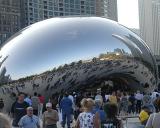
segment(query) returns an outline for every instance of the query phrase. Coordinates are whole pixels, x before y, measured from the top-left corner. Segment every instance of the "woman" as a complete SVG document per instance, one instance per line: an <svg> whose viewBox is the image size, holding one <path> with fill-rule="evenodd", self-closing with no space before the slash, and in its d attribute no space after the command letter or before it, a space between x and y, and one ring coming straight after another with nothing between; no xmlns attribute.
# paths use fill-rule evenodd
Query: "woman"
<svg viewBox="0 0 160 128"><path fill-rule="evenodd" d="M94 101L90 98L84 98L83 100L82 98L81 104L83 111L83 112L79 114L78 119L77 119L75 128L100 128L100 122L98 113L93 114L95 113L91 112L93 111Z"/></svg>
<svg viewBox="0 0 160 128"><path fill-rule="evenodd" d="M122 95L122 97L120 101L121 111L121 113L119 113L123 116L126 116L128 111L128 101L127 96L125 92L123 92Z"/></svg>
<svg viewBox="0 0 160 128"><path fill-rule="evenodd" d="M160 112L156 113L151 114L147 122L146 127L147 128L160 128ZM160 98L158 98L157 101L157 106L159 110L160 108Z"/></svg>
<svg viewBox="0 0 160 128"><path fill-rule="evenodd" d="M117 116L116 118L118 111L118 109L116 104L112 103L108 103L104 105L104 111L106 112L107 118L106 116L106 121L105 122L101 124L101 128L123 128L123 125L121 120L117 119Z"/></svg>

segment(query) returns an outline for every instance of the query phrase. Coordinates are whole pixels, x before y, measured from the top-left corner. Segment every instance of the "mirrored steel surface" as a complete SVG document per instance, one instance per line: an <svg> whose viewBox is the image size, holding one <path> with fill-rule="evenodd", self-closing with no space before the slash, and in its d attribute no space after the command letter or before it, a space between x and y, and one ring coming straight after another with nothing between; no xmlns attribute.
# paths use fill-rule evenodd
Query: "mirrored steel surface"
<svg viewBox="0 0 160 128"><path fill-rule="evenodd" d="M0 51L0 81L1 85L0 92L1 90L0 97L14 93L18 93L20 90L31 94L35 91L42 93L49 94L66 90L70 91L86 88L93 87L106 81L121 81L132 88L136 88L148 90L151 90L155 88L157 81L157 71L155 61L148 46L137 35L118 23L103 18L93 17L76 17L72 18L54 18L39 22L28 27L14 35L11 39L7 41Z"/></svg>

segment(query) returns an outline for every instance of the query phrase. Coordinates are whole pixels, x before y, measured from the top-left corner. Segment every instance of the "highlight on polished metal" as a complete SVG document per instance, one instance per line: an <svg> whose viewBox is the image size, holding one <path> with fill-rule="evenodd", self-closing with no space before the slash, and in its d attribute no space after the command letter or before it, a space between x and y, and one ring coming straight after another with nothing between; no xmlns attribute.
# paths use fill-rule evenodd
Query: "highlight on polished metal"
<svg viewBox="0 0 160 128"><path fill-rule="evenodd" d="M108 86L107 82L111 83L115 86L129 87L133 89L153 90L156 86L157 82L157 70L154 57L153 57L151 52L147 45L143 42L141 38L131 31L118 23L104 18L96 17L73 17L71 18L53 18L36 23L15 34L12 38L7 41L0 51L0 85L1 83L0 92L1 90L0 96L10 95L22 91L31 94L35 91L44 94L49 95L54 93L58 93L62 91L78 91L82 89L87 89L101 86Z"/></svg>

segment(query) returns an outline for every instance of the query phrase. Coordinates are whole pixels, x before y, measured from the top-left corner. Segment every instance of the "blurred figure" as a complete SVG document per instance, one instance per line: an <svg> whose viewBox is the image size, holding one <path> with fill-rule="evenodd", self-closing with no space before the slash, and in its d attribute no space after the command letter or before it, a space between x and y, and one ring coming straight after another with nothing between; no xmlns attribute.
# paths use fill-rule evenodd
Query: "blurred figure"
<svg viewBox="0 0 160 128"><path fill-rule="evenodd" d="M93 110L94 115L96 112L100 115L99 116L101 123L105 121L106 117L106 113L104 111L102 107L102 103L101 100L95 100L95 106Z"/></svg>
<svg viewBox="0 0 160 128"><path fill-rule="evenodd" d="M148 120L145 128L160 128L160 112L156 113L151 114ZM160 111L160 97L157 101L157 105Z"/></svg>
<svg viewBox="0 0 160 128"><path fill-rule="evenodd" d="M141 111L139 115L139 119L141 123L141 124L145 126L149 117L151 113L149 107L145 106L143 106Z"/></svg>
<svg viewBox="0 0 160 128"><path fill-rule="evenodd" d="M135 97L133 93L131 93L130 97L129 95L128 104L128 112L129 114L133 113L134 114L135 113L135 109L136 101Z"/></svg>
<svg viewBox="0 0 160 128"><path fill-rule="evenodd" d="M56 124L59 119L58 114L58 112L57 111L52 109L52 104L51 103L47 103L46 105L47 111L44 112L42 120L43 120L43 128L57 128L57 125Z"/></svg>
<svg viewBox="0 0 160 128"><path fill-rule="evenodd" d="M72 111L71 118L71 122L73 122L74 118L75 105L74 98L72 94L73 93L69 93L68 99L69 98L72 102Z"/></svg>
<svg viewBox="0 0 160 128"><path fill-rule="evenodd" d="M60 103L60 112L62 109L62 127L64 128L66 123L66 118L67 120L67 127L70 128L70 123L72 111L72 102L68 97L68 93L65 93L63 98L62 99Z"/></svg>
<svg viewBox="0 0 160 128"><path fill-rule="evenodd" d="M3 112L4 104L4 102L2 98L0 98L0 112Z"/></svg>
<svg viewBox="0 0 160 128"><path fill-rule="evenodd" d="M138 90L135 96L136 100L136 113L140 113L141 109L142 101L143 97L143 93L142 95L139 90Z"/></svg>
<svg viewBox="0 0 160 128"><path fill-rule="evenodd" d="M104 105L104 111L105 111L107 116L105 122L104 121L101 125L101 128L123 128L123 125L121 120L117 119L118 109L116 104L112 103L108 103Z"/></svg>
<svg viewBox="0 0 160 128"><path fill-rule="evenodd" d="M19 126L19 128L40 128L40 122L38 117L34 115L33 114L33 108L32 107L28 107L27 110L27 114L21 118L18 124Z"/></svg>
<svg viewBox="0 0 160 128"><path fill-rule="evenodd" d="M143 106L145 106L149 107L149 108L152 113L155 112L155 108L153 103L152 102L151 96L148 94L144 94L142 102Z"/></svg>
<svg viewBox="0 0 160 128"><path fill-rule="evenodd" d="M38 110L38 116L41 117L42 117L43 105L45 101L44 95L43 97L41 94L38 94L39 102L40 102Z"/></svg>
<svg viewBox="0 0 160 128"><path fill-rule="evenodd" d="M117 105L117 99L116 94L113 90L112 95L110 95L109 100L110 103L113 103Z"/></svg>
<svg viewBox="0 0 160 128"><path fill-rule="evenodd" d="M103 98L101 94L101 88L99 89L97 89L97 95L95 96L95 100L101 100L102 104L103 102Z"/></svg>
<svg viewBox="0 0 160 128"><path fill-rule="evenodd" d="M25 114L26 116L26 110L28 106L29 108L29 104L28 103L24 101L24 97L25 97L24 93L20 92L18 95L18 100L13 103L11 108L11 112L13 119L12 126L16 128L16 127L20 127L18 125L18 123L22 116L23 117Z"/></svg>
<svg viewBox="0 0 160 128"><path fill-rule="evenodd" d="M100 128L100 122L99 115L96 111L95 115L92 111L93 111L94 101L90 98L86 99L85 97L83 100L82 98L81 104L83 111L84 112L80 113L76 122L75 128Z"/></svg>
<svg viewBox="0 0 160 128"><path fill-rule="evenodd" d="M0 128L11 128L11 122L10 124L11 120L10 122L11 119L8 119L10 118L5 115L1 113L0 114Z"/></svg>
<svg viewBox="0 0 160 128"><path fill-rule="evenodd" d="M32 106L32 102L30 97L27 93L26 96L27 97L23 100L29 104L29 106Z"/></svg>
<svg viewBox="0 0 160 128"><path fill-rule="evenodd" d="M40 104L40 102L36 92L34 92L34 96L31 98L32 102L33 112L34 115L38 116L38 107Z"/></svg>
<svg viewBox="0 0 160 128"><path fill-rule="evenodd" d="M120 102L121 113L119 113L123 116L126 116L128 111L128 101L127 96L125 92L123 92L122 95Z"/></svg>
<svg viewBox="0 0 160 128"><path fill-rule="evenodd" d="M159 98L160 98L158 94L156 94L156 97L154 101L153 102L156 112L160 111L159 110L158 103Z"/></svg>

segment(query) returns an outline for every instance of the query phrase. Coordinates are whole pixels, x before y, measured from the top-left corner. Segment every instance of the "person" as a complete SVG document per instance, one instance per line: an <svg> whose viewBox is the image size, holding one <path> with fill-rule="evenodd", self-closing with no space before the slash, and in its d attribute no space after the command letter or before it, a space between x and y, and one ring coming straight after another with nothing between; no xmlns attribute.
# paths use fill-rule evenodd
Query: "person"
<svg viewBox="0 0 160 128"><path fill-rule="evenodd" d="M38 116L38 107L40 104L39 97L38 99L37 92L34 92L34 96L31 98L32 102L33 112L34 115Z"/></svg>
<svg viewBox="0 0 160 128"><path fill-rule="evenodd" d="M39 102L40 102L38 110L38 116L41 117L42 117L43 105L45 101L45 97L40 94L38 94Z"/></svg>
<svg viewBox="0 0 160 128"><path fill-rule="evenodd" d="M102 107L102 101L100 99L96 99L98 100L95 100L95 107L93 109L93 113L96 113L96 111L99 115L100 121L101 123L105 121L106 117L106 113L104 111Z"/></svg>
<svg viewBox="0 0 160 128"><path fill-rule="evenodd" d="M101 128L123 128L123 125L121 120L117 119L117 117L116 117L118 113L118 108L116 104L114 103L106 103L104 106L104 112L105 110L107 117L106 115L106 119L105 122L101 123Z"/></svg>
<svg viewBox="0 0 160 128"><path fill-rule="evenodd" d="M125 92L123 92L122 95L120 102L120 104L121 112L120 112L122 116L126 116L128 111L128 101L127 96Z"/></svg>
<svg viewBox="0 0 160 128"><path fill-rule="evenodd" d="M143 98L142 102L143 106L148 106L151 112L154 112L155 110L154 104L152 102L151 96L150 95L146 93L143 97Z"/></svg>
<svg viewBox="0 0 160 128"><path fill-rule="evenodd" d="M131 93L130 97L129 95L128 104L128 112L129 114L133 113L134 114L135 113L135 109L136 101L135 97L133 93Z"/></svg>
<svg viewBox="0 0 160 128"><path fill-rule="evenodd" d="M112 95L110 95L109 100L110 103L113 103L117 105L117 99L116 94L113 90Z"/></svg>
<svg viewBox="0 0 160 128"><path fill-rule="evenodd" d="M102 104L103 102L103 98L101 94L101 89L97 89L97 95L95 96L95 100L101 100Z"/></svg>
<svg viewBox="0 0 160 128"><path fill-rule="evenodd" d="M83 111L83 112L79 114L78 118L75 125L75 128L100 128L100 122L99 115L96 111L95 115L92 111L93 111L94 101L90 98L86 99L85 97L83 100L82 98L81 104Z"/></svg>
<svg viewBox="0 0 160 128"><path fill-rule="evenodd" d="M136 94L135 93L136 103L136 113L140 113L141 109L142 101L143 97L143 93L142 95L139 90L138 90Z"/></svg>
<svg viewBox="0 0 160 128"><path fill-rule="evenodd" d="M68 97L68 93L65 93L63 98L62 99L60 103L60 112L62 109L62 127L64 128L65 127L66 119L67 117L67 127L70 128L70 123L72 111L72 102Z"/></svg>
<svg viewBox="0 0 160 128"><path fill-rule="evenodd" d="M156 97L154 101L153 102L154 108L155 106L155 111L158 112L159 110L159 108L157 104L158 98L159 100L159 96L160 95L156 94Z"/></svg>
<svg viewBox="0 0 160 128"><path fill-rule="evenodd" d="M2 112L4 107L4 102L2 98L0 98L0 112Z"/></svg>
<svg viewBox="0 0 160 128"><path fill-rule="evenodd" d="M149 107L145 106L143 106L141 111L139 115L139 119L141 123L141 124L145 126L149 117L149 116L151 113Z"/></svg>
<svg viewBox="0 0 160 128"><path fill-rule="evenodd" d="M13 119L12 126L16 128L17 126L18 128L18 123L22 116L23 117L25 114L26 116L26 108L30 106L29 105L28 103L24 101L24 98L25 96L23 92L19 92L18 96L18 100L13 103L11 108L11 112Z"/></svg>
<svg viewBox="0 0 160 128"><path fill-rule="evenodd" d="M156 113L151 114L148 120L145 128L159 128L160 126L160 112ZM157 106L160 110L160 98L158 99L157 100Z"/></svg>
<svg viewBox="0 0 160 128"><path fill-rule="evenodd" d="M11 123L9 122L11 122L8 116L2 113L0 113L0 128L11 128Z"/></svg>
<svg viewBox="0 0 160 128"><path fill-rule="evenodd" d="M72 123L74 119L74 115L75 105L74 98L71 92L70 92L68 97L72 102L72 112L71 117L71 121Z"/></svg>
<svg viewBox="0 0 160 128"><path fill-rule="evenodd" d="M23 100L29 104L29 106L32 106L32 102L30 97L27 93L26 96L27 97Z"/></svg>
<svg viewBox="0 0 160 128"><path fill-rule="evenodd" d="M43 128L57 128L57 125L56 124L59 119L58 114L58 112L57 111L52 109L52 104L51 103L47 103L46 105L47 111L45 111L42 118L43 122Z"/></svg>
<svg viewBox="0 0 160 128"><path fill-rule="evenodd" d="M19 128L40 128L40 122L38 117L34 115L33 114L33 108L32 107L28 107L27 110L27 114L21 118L18 124L19 126Z"/></svg>

